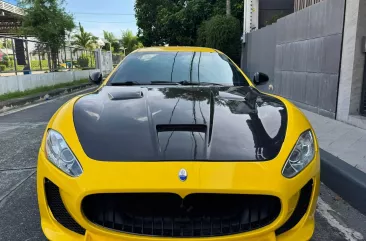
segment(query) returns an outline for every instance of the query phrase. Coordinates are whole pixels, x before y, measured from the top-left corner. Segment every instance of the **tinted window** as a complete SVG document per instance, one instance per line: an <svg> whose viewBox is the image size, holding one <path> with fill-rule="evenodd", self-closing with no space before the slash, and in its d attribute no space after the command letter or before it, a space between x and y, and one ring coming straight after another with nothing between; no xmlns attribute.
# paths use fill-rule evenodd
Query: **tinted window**
<svg viewBox="0 0 366 241"><path fill-rule="evenodd" d="M172 74L172 81L175 82L186 81L190 81L190 72L192 61L192 60L194 53L192 52L178 52L178 53L175 58L174 63Z"/></svg>
<svg viewBox="0 0 366 241"><path fill-rule="evenodd" d="M140 83L149 83L152 81L170 81L171 79L172 68L175 56L176 56L177 52L139 52L128 55L126 58L121 64L118 69L114 75L111 79L111 82L115 82L136 81Z"/></svg>
<svg viewBox="0 0 366 241"><path fill-rule="evenodd" d="M231 61L224 56L215 52L214 53L202 52L199 62L199 82L211 82L223 84L228 83L232 83L236 85L248 85L244 77L231 62Z"/></svg>
<svg viewBox="0 0 366 241"><path fill-rule="evenodd" d="M248 84L244 77L228 58L216 52L208 53L210 52L135 52L137 53L130 54L121 64L116 72L111 78L108 84L117 82L134 81L138 82L141 84L148 84L152 81L168 81L177 82L184 81L217 83L229 85L242 85L247 86Z"/></svg>

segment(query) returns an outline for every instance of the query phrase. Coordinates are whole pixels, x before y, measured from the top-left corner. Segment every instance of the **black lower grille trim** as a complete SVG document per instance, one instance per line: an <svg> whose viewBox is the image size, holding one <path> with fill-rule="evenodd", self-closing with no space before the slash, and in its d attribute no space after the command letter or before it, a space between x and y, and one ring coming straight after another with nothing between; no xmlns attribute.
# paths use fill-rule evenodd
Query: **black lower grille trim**
<svg viewBox="0 0 366 241"><path fill-rule="evenodd" d="M271 224L279 215L281 208L281 204L279 198L273 196L257 195L227 194L191 194L182 199L179 195L171 193L116 193L114 194L95 194L87 196L83 199L82 208L85 216L92 222L103 227L126 233L149 236L184 238L195 237L210 237L230 235L251 231Z"/></svg>
<svg viewBox="0 0 366 241"><path fill-rule="evenodd" d="M45 178L45 184L44 182L47 202L50 209L54 217L61 225L70 230L82 235L85 235L85 229L80 226L70 215L64 205L60 195L59 188L53 183L49 180Z"/></svg>
<svg viewBox="0 0 366 241"><path fill-rule="evenodd" d="M289 219L280 228L275 231L276 235L279 235L286 232L290 230L297 225L297 224L303 217L306 213L307 212L312 194L313 186L313 180L310 180L301 190L299 199L294 211Z"/></svg>

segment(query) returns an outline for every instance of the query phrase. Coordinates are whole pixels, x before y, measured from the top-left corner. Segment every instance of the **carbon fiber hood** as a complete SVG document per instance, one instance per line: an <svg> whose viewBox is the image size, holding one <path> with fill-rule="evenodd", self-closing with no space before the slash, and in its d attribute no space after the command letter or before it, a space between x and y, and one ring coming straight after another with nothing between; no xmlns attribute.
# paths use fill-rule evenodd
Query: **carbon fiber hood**
<svg viewBox="0 0 366 241"><path fill-rule="evenodd" d="M236 87L206 86L200 87L174 86L162 87L158 86L148 87L133 86L123 87L105 86L96 92L82 97L74 105L74 124L80 142L85 152L90 158L101 161L160 161L168 160L237 161L249 161L270 160L276 157L280 150L286 133L287 119L287 113L284 104L278 99L261 93L251 87Z"/></svg>

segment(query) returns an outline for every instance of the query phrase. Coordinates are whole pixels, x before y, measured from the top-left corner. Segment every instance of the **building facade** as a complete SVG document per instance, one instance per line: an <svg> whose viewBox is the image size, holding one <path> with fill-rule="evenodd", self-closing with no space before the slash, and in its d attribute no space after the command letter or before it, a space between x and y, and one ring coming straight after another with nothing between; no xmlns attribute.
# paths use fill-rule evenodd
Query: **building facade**
<svg viewBox="0 0 366 241"><path fill-rule="evenodd" d="M267 73L270 77L271 90L263 89L285 97L291 100L300 107L343 122L366 129L366 61L365 57L366 47L366 0L293 0L293 9L295 13L287 15L264 27L260 26L261 13L265 8L261 8L261 0L259 0L259 12L258 23L259 29L252 31L246 35L246 39L242 53L242 69L251 77L257 71Z"/></svg>

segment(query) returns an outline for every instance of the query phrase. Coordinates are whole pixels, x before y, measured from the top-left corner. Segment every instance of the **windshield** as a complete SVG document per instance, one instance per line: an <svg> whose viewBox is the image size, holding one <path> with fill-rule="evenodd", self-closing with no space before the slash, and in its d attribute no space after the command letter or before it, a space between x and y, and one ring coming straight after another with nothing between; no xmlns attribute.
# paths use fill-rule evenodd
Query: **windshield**
<svg viewBox="0 0 366 241"><path fill-rule="evenodd" d="M232 62L225 56L216 52L172 52L136 52L127 56L107 83L107 85L111 85L126 82L135 82L141 84L149 84L156 81L167 82L179 82L186 81L194 83L209 83L226 85L247 86L249 85L242 74Z"/></svg>

